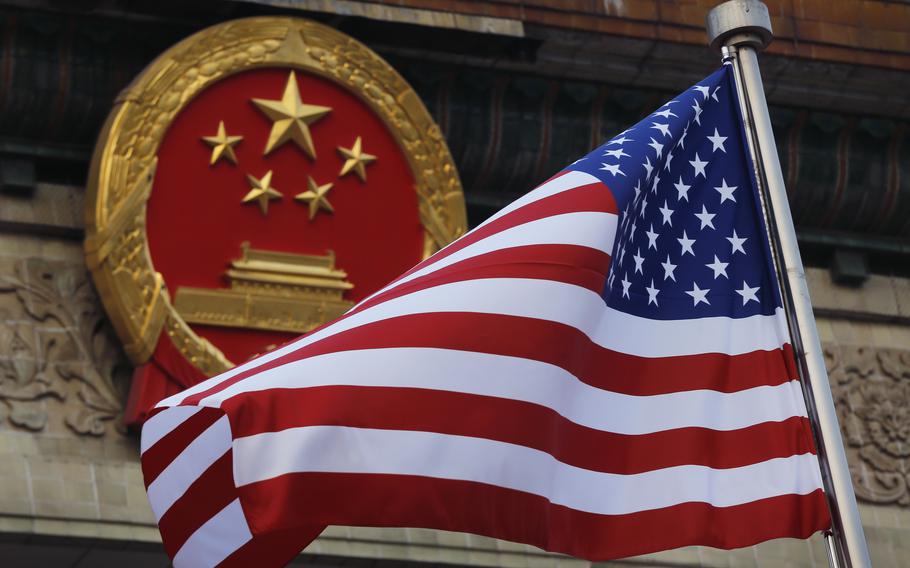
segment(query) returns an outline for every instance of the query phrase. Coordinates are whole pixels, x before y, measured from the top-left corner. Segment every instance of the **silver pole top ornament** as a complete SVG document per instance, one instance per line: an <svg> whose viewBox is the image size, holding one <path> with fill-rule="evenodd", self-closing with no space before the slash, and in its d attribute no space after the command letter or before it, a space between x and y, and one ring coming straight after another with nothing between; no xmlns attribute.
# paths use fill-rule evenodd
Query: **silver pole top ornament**
<svg viewBox="0 0 910 568"><path fill-rule="evenodd" d="M713 8L706 17L706 26L710 46L717 50L726 45L750 45L759 51L768 45L773 37L770 18L767 6L759 0L729 0Z"/></svg>

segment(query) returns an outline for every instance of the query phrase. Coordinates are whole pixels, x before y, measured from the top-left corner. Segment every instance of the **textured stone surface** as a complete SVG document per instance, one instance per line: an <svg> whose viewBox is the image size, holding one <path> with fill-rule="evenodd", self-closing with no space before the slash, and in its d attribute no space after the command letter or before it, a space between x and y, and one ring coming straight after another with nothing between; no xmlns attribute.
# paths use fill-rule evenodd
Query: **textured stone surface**
<svg viewBox="0 0 910 568"><path fill-rule="evenodd" d="M806 273L814 308L830 312L835 312L844 319L852 315L861 316L879 316L883 318L910 318L910 279L900 277L872 274L861 287L838 286L832 283L829 271L821 268L807 268Z"/></svg>
<svg viewBox="0 0 910 568"><path fill-rule="evenodd" d="M84 226L83 214L84 206L84 192L81 188L73 186L39 183L32 193L23 195L0 193L0 229L17 230L67 235L80 235Z"/></svg>

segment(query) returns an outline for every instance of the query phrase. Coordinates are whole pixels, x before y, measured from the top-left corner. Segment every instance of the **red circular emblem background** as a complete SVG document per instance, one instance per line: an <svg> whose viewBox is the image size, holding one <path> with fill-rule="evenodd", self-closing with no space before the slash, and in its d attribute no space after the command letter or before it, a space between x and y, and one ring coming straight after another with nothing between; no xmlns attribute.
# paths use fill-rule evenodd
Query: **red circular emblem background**
<svg viewBox="0 0 910 568"><path fill-rule="evenodd" d="M180 287L229 288L224 275L232 260L241 257L241 243L248 240L252 248L283 252L321 255L332 249L336 255L336 267L347 272L354 287L344 297L353 301L362 299L422 259L424 231L419 219L414 183L406 157L382 121L357 96L323 77L303 71L294 71L302 103L330 107L332 111L309 126L318 159L313 160L291 140L266 155L264 151L273 123L251 99L281 100L291 69L264 68L240 72L211 85L186 105L171 124L160 145L153 187L147 206L147 235L153 265L162 275L172 297ZM296 336L292 333L193 324L191 328L219 348L235 364ZM345 159L336 148L350 148L360 136L364 152L377 156L367 167L365 184L353 173L338 177ZM311 222L308 205L293 198L307 189L307 175L320 185L334 183L327 195L335 213L319 211ZM272 170L271 186L283 194L282 199L269 202L266 216L255 202L240 202L251 189L247 174L260 179ZM234 148L238 164L222 159L211 165L212 148L202 137L214 136L223 120L227 135L244 137Z"/></svg>

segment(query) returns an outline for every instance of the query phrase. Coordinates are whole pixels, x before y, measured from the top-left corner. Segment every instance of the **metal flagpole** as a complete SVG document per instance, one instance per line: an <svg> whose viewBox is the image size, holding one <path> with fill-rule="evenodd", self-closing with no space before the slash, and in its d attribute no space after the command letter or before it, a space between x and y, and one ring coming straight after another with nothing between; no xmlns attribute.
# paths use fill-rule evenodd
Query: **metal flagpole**
<svg viewBox="0 0 910 568"><path fill-rule="evenodd" d="M868 568L871 564L852 484L808 290L770 120L756 53L770 42L772 35L768 9L760 0L731 0L713 8L707 17L707 30L712 47L723 48L724 58L733 63L746 128L760 188L785 305L809 415L816 438L823 481L832 517L833 534L825 535L833 564L838 567Z"/></svg>

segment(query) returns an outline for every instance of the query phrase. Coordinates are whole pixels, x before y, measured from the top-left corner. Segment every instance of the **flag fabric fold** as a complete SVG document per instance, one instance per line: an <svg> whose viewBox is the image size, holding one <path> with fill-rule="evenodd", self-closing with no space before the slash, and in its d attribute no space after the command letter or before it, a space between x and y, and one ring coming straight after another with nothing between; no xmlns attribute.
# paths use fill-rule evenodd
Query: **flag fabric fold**
<svg viewBox="0 0 910 568"><path fill-rule="evenodd" d="M489 535L597 561L696 544L732 549L779 537L805 538L830 525L814 444L798 379L730 70L726 65L359 304L343 317L280 348L160 402L142 430L142 465L150 502L175 567L288 563L326 525L425 527Z"/></svg>

